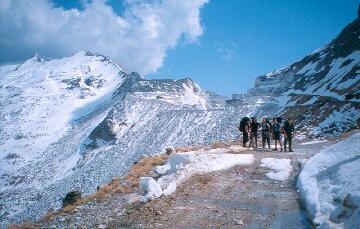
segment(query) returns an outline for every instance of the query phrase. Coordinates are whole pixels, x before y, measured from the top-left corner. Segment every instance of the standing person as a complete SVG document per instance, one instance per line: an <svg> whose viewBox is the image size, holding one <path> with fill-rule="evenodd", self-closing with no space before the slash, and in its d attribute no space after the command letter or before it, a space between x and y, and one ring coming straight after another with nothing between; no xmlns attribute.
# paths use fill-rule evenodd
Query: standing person
<svg viewBox="0 0 360 229"><path fill-rule="evenodd" d="M265 148L265 143L267 142L269 150L271 148L270 145L270 130L271 128L269 123L265 117L264 119L263 117L261 126L262 132L262 146L264 150Z"/></svg>
<svg viewBox="0 0 360 229"><path fill-rule="evenodd" d="M287 149L287 145L288 143L289 152L293 152L292 147L292 141L294 129L293 121L292 118L289 118L289 119L285 121L284 126L284 148L285 152Z"/></svg>
<svg viewBox="0 0 360 229"><path fill-rule="evenodd" d="M246 147L246 145L249 140L249 120L251 120L247 117L243 117L241 121L240 122L239 130L243 133L243 147Z"/></svg>
<svg viewBox="0 0 360 229"><path fill-rule="evenodd" d="M239 131L243 133L243 147L246 147L246 144L249 140L249 125L248 123L249 119L248 117L244 117L240 122L239 129Z"/></svg>
<svg viewBox="0 0 360 229"><path fill-rule="evenodd" d="M275 151L277 151L277 143L281 144L280 145L281 150L282 152L282 144L280 140L280 131L281 129L280 124L276 118L273 119L272 129L273 133L273 137L275 141Z"/></svg>
<svg viewBox="0 0 360 229"><path fill-rule="evenodd" d="M257 149L258 131L260 129L261 125L257 122L256 117L254 117L251 119L250 128L250 146L253 146L254 149Z"/></svg>

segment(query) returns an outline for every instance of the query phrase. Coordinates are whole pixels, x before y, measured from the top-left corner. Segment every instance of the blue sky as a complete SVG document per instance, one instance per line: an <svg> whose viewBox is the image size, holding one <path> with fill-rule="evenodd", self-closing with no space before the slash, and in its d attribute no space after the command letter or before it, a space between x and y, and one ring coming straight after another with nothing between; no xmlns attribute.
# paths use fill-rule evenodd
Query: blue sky
<svg viewBox="0 0 360 229"><path fill-rule="evenodd" d="M181 45L169 52L163 67L156 74L152 74L150 78L180 78L184 76L190 76L204 88L222 94L228 95L245 91L254 85L255 77L268 72L291 64L313 50L322 47L332 40L340 32L343 27L356 18L356 10L359 2L348 0L295 0L291 1L285 0L236 0L232 1L214 0L202 8L201 15L202 23L204 27L204 33L199 39L199 44ZM226 51L220 50L227 50L231 53L226 57Z"/></svg>
<svg viewBox="0 0 360 229"><path fill-rule="evenodd" d="M36 52L43 56L55 58L68 55L81 50L88 50L104 54L112 58L129 71L137 71L151 79L160 78L169 78L178 79L191 76L203 89L225 95L244 92L254 85L255 77L273 70L285 67L300 59L310 52L325 45L335 38L342 28L356 18L359 1L351 0L211 0L186 0L158 1L148 0L144 1L134 0L57 0L17 1L1 0L0 5L0 64L20 62L30 57Z"/></svg>

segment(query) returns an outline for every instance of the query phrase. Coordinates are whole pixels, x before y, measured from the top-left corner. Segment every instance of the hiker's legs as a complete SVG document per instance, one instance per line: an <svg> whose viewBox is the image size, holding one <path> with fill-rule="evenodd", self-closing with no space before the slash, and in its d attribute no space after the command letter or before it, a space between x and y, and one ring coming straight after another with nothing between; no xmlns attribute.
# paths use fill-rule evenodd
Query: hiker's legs
<svg viewBox="0 0 360 229"><path fill-rule="evenodd" d="M288 139L287 137L284 137L284 151L287 151L287 147Z"/></svg>
<svg viewBox="0 0 360 229"><path fill-rule="evenodd" d="M246 144L245 132L243 132L243 136L242 140L243 148Z"/></svg>
<svg viewBox="0 0 360 229"><path fill-rule="evenodd" d="M280 145L281 147L280 133L278 132L274 132L275 145L275 149L277 152L277 145L279 141Z"/></svg>
<svg viewBox="0 0 360 229"><path fill-rule="evenodd" d="M292 152L293 151L292 148L292 136L291 133L288 137L289 151Z"/></svg>
<svg viewBox="0 0 360 229"><path fill-rule="evenodd" d="M259 134L255 133L253 134L254 138L255 142L254 140L255 144L255 150L257 147L258 135Z"/></svg>
<svg viewBox="0 0 360 229"><path fill-rule="evenodd" d="M262 135L262 146L264 150L265 147L266 137L264 133Z"/></svg>
<svg viewBox="0 0 360 229"><path fill-rule="evenodd" d="M244 131L243 134L243 147L246 147L246 143L248 142L248 133Z"/></svg>
<svg viewBox="0 0 360 229"><path fill-rule="evenodd" d="M267 142L269 150L270 148L270 133L268 131L264 131L262 136L263 138L262 137L263 143L262 141L263 145L263 148L265 148L265 145Z"/></svg>
<svg viewBox="0 0 360 229"><path fill-rule="evenodd" d="M249 142L249 135L246 131L245 136L246 136L245 141L245 146L246 148L246 144Z"/></svg>
<svg viewBox="0 0 360 229"><path fill-rule="evenodd" d="M250 133L250 142L249 146L250 148L253 144L253 135L254 134Z"/></svg>

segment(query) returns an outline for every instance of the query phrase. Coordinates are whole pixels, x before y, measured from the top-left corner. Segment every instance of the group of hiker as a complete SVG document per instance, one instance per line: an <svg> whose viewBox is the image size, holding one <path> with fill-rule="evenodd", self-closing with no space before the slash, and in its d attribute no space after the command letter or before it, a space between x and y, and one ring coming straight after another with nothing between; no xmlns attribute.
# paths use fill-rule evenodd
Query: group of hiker
<svg viewBox="0 0 360 229"><path fill-rule="evenodd" d="M261 124L257 121L256 117L249 118L244 116L240 122L239 129L243 134L243 147L252 147L257 150L258 132L261 131L262 146L265 150L266 143L268 147L271 150L270 141L271 139L275 140L275 151L279 150L278 149L278 143L280 146L280 151L287 151L287 145L289 152L293 152L292 147L292 142L294 130L294 127L292 118L283 119L282 117L277 117L272 119L272 122L267 118L262 118ZM250 141L249 145L246 144Z"/></svg>

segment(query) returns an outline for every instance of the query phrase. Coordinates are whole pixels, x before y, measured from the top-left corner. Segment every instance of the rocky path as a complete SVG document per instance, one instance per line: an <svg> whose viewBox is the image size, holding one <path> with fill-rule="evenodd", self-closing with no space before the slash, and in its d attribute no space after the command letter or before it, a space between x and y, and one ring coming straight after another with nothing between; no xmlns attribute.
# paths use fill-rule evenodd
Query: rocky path
<svg viewBox="0 0 360 229"><path fill-rule="evenodd" d="M128 215L119 220L114 220L109 226L116 228L121 226L128 225L132 227L143 228L170 228L174 227L181 228L226 228L230 227L239 228L309 228L311 227L299 205L295 188L294 179L299 169L298 159L304 159L305 154L292 154L268 152L240 151L243 153L253 153L256 158L254 164L247 166L237 166L225 171L221 171L208 174L195 176L189 180L178 189L175 195L169 198L164 198L152 201L142 205L135 206L130 210ZM288 158L292 160L292 166L294 169L288 181L277 181L269 179L264 175L271 170L260 166L261 159L266 157L283 158Z"/></svg>
<svg viewBox="0 0 360 229"><path fill-rule="evenodd" d="M169 197L164 197L145 203L139 202L137 196L132 194L122 195L112 195L100 202L91 202L77 207L74 213L56 217L48 221L39 223L40 227L66 228L70 227L85 228L275 228L312 228L299 204L295 186L295 179L300 169L300 163L330 143L326 142L312 145L298 145L295 153L290 153L260 150L256 151L234 146L229 147L229 153L251 154L255 155L255 161L252 165L244 166L236 166L225 171L214 172L203 175L194 176L178 187L176 193ZM273 170L259 166L262 158L285 158L290 159L293 170L288 180L284 181L278 181L267 178L266 174Z"/></svg>

